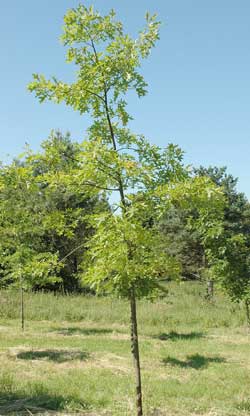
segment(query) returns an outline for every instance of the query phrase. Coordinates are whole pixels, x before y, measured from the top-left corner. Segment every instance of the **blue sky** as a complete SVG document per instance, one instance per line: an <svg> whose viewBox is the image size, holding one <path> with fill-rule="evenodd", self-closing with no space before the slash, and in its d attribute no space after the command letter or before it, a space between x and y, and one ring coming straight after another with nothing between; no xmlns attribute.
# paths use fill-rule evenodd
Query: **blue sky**
<svg viewBox="0 0 250 416"><path fill-rule="evenodd" d="M163 146L170 142L180 145L186 153L185 162L197 165L207 165L228 166L228 171L239 178L238 189L244 192L250 197L250 102L250 26L249 22L250 10L250 0L212 0L208 1L194 0L97 0L83 2L87 5L92 4L103 13L113 7L129 32L133 34L143 26L145 11L157 12L162 23L160 41L148 60L144 62L143 73L149 85L149 92L146 98L139 100L134 96L130 97L129 109L134 117L131 127L137 133L143 133L153 142ZM55 75L64 80L73 80L73 67L64 63L64 49L58 41L62 26L63 16L67 9L78 6L79 1L69 0L44 0L40 2L32 0L13 0L9 2L2 1L0 7L1 68L0 87L1 94L0 107L1 136L0 159L5 161L21 152L26 141L36 150L42 140L47 138L51 129L70 130L73 139L81 140L84 136L88 120L62 105L59 106L51 103L39 104L33 96L27 92L26 86L33 72L40 72L48 77Z"/></svg>

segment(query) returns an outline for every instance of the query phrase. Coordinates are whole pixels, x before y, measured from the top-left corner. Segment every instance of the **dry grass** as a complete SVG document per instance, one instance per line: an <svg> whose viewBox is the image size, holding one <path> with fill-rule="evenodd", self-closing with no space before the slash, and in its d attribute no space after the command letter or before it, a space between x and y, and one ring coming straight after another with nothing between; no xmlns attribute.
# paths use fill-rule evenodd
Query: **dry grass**
<svg viewBox="0 0 250 416"><path fill-rule="evenodd" d="M135 414L134 403L134 377L130 354L128 305L124 302L111 300L107 298L102 299L77 297L57 299L53 313L53 297L42 295L43 304L39 295L30 295L26 300L26 311L27 319L26 330L22 334L14 311L7 311L0 324L0 415L45 415L131 416ZM249 336L243 323L244 319L243 311L234 307L222 297L218 296L213 304L206 303L201 295L201 286L192 285L171 286L169 297L154 304L147 302L140 302L138 310L141 351L141 357L145 415L150 416L235 416L250 415L250 371ZM89 318L76 321L77 312L81 309ZM4 293L5 301L12 309L17 299L8 299L8 295ZM68 315L69 302L74 320L64 318ZM39 310L30 312L33 305L36 310L36 298L39 305ZM52 319L44 320L45 314Z"/></svg>

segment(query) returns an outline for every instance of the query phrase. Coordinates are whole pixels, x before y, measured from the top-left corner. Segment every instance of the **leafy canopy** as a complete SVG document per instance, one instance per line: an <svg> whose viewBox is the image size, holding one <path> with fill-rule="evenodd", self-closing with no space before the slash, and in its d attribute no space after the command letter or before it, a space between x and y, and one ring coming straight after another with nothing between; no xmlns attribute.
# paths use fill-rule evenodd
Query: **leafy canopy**
<svg viewBox="0 0 250 416"><path fill-rule="evenodd" d="M82 114L89 113L94 121L88 130L87 138L83 143L77 158L77 164L64 179L75 193L83 189L91 195L101 191L109 195L115 192L119 195L119 203L114 203L112 212L105 215L90 215L89 221L97 231L88 244L87 258L84 264L85 278L93 287L117 292L121 296L130 296L132 290L138 297L151 295L153 289L158 287L158 277L166 275L176 276L178 269L175 259L167 254L162 245L156 222L173 198L177 198L184 203L183 193L190 195L190 201L199 205L205 219L207 206L214 200L219 199L218 190L209 183L189 181L189 174L183 163L183 152L178 146L170 144L163 149L149 143L144 137L133 134L129 128L129 122L132 118L127 111L126 93L133 89L139 98L146 94L147 85L140 71L141 61L149 55L159 37L159 23L155 15L146 14L146 25L135 40L124 32L122 23L116 20L114 10L102 17L93 7L80 6L70 10L65 14L62 41L67 49L66 60L75 64L78 68L75 82L68 84L54 77L49 81L42 75L34 74L28 89L41 101L51 100L57 103L63 102Z"/></svg>

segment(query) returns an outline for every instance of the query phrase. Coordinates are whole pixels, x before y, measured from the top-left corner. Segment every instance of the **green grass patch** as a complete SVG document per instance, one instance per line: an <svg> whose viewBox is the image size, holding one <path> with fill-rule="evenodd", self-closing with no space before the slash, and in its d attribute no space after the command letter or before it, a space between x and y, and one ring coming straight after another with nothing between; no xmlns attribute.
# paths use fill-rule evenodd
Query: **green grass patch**
<svg viewBox="0 0 250 416"><path fill-rule="evenodd" d="M26 327L24 333L20 330L18 293L6 291L0 293L1 308L0 335L0 415L68 415L72 414L126 416L135 415L134 392L134 374L130 355L129 306L126 301L116 300L106 297L61 296L57 297L50 294L25 294ZM145 415L176 415L237 416L250 414L250 371L249 336L245 324L244 309L232 304L218 293L213 302L206 302L202 285L195 283L186 283L181 285L169 284L169 296L154 303L144 301L138 302L138 319L140 339L143 391Z"/></svg>

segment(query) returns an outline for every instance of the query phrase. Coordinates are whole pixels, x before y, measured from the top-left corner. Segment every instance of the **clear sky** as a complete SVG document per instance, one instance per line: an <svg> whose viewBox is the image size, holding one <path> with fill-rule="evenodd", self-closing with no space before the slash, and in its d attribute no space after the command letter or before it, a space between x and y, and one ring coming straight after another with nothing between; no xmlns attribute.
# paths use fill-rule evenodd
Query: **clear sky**
<svg viewBox="0 0 250 416"><path fill-rule="evenodd" d="M144 62L143 73L149 85L149 92L146 98L139 100L134 96L129 97L130 101L129 109L134 117L131 127L137 133L143 133L153 142L163 146L170 142L180 145L186 153L186 162L196 165L207 165L228 166L228 171L239 178L238 189L250 196L250 26L250 0L244 0L102 0L84 1L85 6L92 4L103 13L113 7L127 29L133 34L143 26L145 11L156 12L162 22L161 39L148 60ZM42 140L47 138L51 129L70 130L73 139L82 140L88 123L86 118L75 113L67 107L50 103L39 104L35 97L27 92L26 86L33 72L40 72L48 77L55 75L64 80L73 80L73 67L64 63L64 50L58 41L63 21L63 16L67 9L78 6L79 1L71 0L14 0L8 1L0 0L1 71L0 84L1 97L0 104L1 138L0 159L7 160L7 154L13 157L22 151L25 142L29 143L33 149L37 149Z"/></svg>

